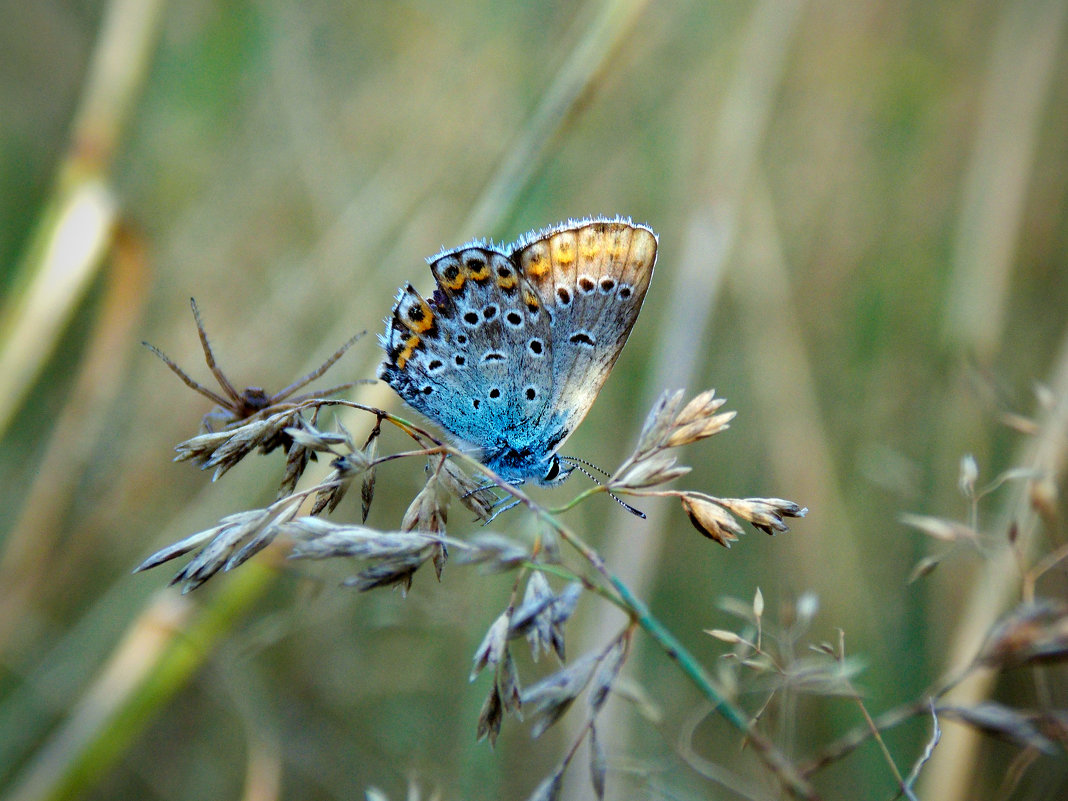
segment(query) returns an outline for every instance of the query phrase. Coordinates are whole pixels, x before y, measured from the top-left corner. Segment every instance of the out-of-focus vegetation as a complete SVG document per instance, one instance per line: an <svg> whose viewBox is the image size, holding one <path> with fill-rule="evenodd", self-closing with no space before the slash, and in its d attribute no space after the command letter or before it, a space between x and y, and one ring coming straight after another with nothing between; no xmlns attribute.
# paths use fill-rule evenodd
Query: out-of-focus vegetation
<svg viewBox="0 0 1068 801"><path fill-rule="evenodd" d="M440 584L421 573L409 594L344 589L345 564L284 562L270 553L182 598L159 571L129 575L145 555L233 512L269 503L282 457L241 465L216 485L188 464L170 464L173 445L195 434L208 405L139 344L148 339L208 384L187 300L196 296L220 361L236 385L278 389L315 366L359 329L379 330L399 285L431 286L423 257L478 236L510 241L529 229L588 214L630 215L660 233L658 270L632 337L598 401L565 450L610 469L628 455L652 401L667 387L715 388L739 414L730 431L685 455L691 487L796 499L811 510L787 535L749 534L727 552L696 534L679 508L649 504L641 522L601 495L566 517L698 658L716 672L725 646L702 631L737 625L719 601L762 593L771 619L814 593L820 605L803 643L839 642L866 667L854 681L872 715L911 701L973 657L996 619L1029 597L1065 600L1065 567L1033 568L1068 542L1062 502L1068 393L1068 6L1063 2L550 2L7 2L0 5L0 368L0 797L358 799L370 785L402 799L410 775L445 799L526 798L568 742L554 730L532 743L525 725L509 719L493 752L473 733L485 687L466 683L472 654L511 590L511 579L450 565ZM605 734L610 798L740 798L709 779L710 763L734 764L740 738L699 706L697 693L663 653L638 636L625 673L661 710L656 723L615 699ZM983 737L949 718L915 789L920 798L1062 798L1068 791L1064 733L1050 732L1051 754ZM865 722L855 699L807 697L771 725L782 748L798 761ZM985 671L955 698L1048 712L1068 706L1063 666ZM825 798L891 797L897 787L881 747L871 740L813 777ZM425 476L409 461L381 466L371 524L394 529ZM883 744L905 775L932 738L929 717L886 731ZM584 598L567 633L575 654L594 646L619 620ZM328 384L373 376L380 353L366 336L331 371ZM961 494L964 455L974 454L980 490L1008 469L1024 468L988 495ZM910 514L961 521L951 545ZM381 383L353 392L365 404L398 404ZM557 504L586 485L578 475L538 498ZM494 525L522 537L530 521L517 510ZM568 799L591 794L582 774L564 789ZM478 530L454 508L450 535ZM742 699L756 710L770 687Z"/></svg>

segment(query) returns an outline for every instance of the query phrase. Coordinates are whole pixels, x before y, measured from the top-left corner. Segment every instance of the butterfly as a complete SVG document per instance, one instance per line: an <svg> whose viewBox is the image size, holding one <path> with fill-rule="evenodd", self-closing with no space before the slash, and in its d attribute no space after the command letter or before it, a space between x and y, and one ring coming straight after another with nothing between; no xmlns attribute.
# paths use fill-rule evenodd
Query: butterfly
<svg viewBox="0 0 1068 801"><path fill-rule="evenodd" d="M556 453L586 415L618 357L637 318L651 280L657 253L657 236L649 227L621 218L595 218L566 222L526 235L507 247L477 240L427 259L437 287L426 300L408 283L399 293L380 341L386 355L377 373L412 407L429 418L504 480L517 484L529 480L551 485L564 480L575 467Z"/></svg>

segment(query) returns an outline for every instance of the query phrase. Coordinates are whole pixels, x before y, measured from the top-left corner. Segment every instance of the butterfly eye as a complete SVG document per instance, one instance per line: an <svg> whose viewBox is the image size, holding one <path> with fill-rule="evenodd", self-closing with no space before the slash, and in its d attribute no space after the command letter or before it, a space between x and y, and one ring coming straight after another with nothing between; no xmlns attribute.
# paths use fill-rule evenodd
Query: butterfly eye
<svg viewBox="0 0 1068 801"><path fill-rule="evenodd" d="M551 464L544 478L544 481L549 482L554 481L559 476L560 470L560 462L558 458L554 456Z"/></svg>
<svg viewBox="0 0 1068 801"><path fill-rule="evenodd" d="M568 478L574 468L574 466L565 462L558 456L554 455L546 473L540 481L543 485L557 484L561 483Z"/></svg>

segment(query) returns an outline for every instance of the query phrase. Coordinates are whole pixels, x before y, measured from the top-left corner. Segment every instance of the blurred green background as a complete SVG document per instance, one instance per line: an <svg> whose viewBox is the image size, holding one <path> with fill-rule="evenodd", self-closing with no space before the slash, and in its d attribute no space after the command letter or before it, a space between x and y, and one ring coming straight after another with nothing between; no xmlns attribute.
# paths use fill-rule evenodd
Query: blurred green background
<svg viewBox="0 0 1068 801"><path fill-rule="evenodd" d="M764 591L771 617L805 590L822 601L807 641L844 641L868 665L860 681L872 714L917 697L949 666L969 657L993 619L1020 599L1020 567L1065 543L1064 523L1028 528L1025 485L1012 482L979 505L982 548L959 547L926 579L907 583L917 560L949 549L900 523L903 512L967 519L956 476L962 455L975 454L984 483L1011 466L1038 466L1062 475L1064 410L1048 415L1039 400L1064 403L1068 349L1068 5L1048 0L1009 2L466 2L4 2L0 3L0 349L3 436L0 465L0 798L358 799L371 784L403 799L410 775L448 799L524 799L567 747L563 730L532 743L523 724L509 720L495 751L473 740L485 682L467 683L471 654L508 597L512 579L450 565L440 585L421 573L408 599L388 590L359 595L339 587L346 564L286 564L268 554L186 598L164 588L171 569L128 574L150 551L271 498L279 454L242 465L219 483L170 457L209 408L138 343L148 339L207 384L187 298L197 297L221 364L236 384L279 388L316 365L356 330L378 331L399 285L431 286L423 257L479 236L506 241L569 217L624 214L651 225L661 236L657 273L630 342L588 418L564 449L610 469L628 455L648 408L663 388L715 388L739 414L730 431L682 455L695 469L680 485L721 495L790 497L812 510L784 536L751 533L727 552L697 535L678 508L648 504L645 524L600 496L567 517L713 670L723 649L701 629L735 625L715 601ZM654 724L617 701L609 739L609 798L739 798L704 778L678 754L698 694L642 637L626 671L663 710ZM1019 748L988 740L968 751L965 729L948 722L922 797L1054 799L1068 795L1065 754L1039 757L1012 787L1005 782ZM872 742L816 777L826 798L893 797L894 779ZM863 721L850 700L806 701L781 745L800 758ZM1065 674L1016 671L989 688L1004 703L1065 708ZM407 461L381 469L372 524L390 529L420 485L422 466ZM571 656L602 645L620 621L586 598L568 632ZM735 766L739 738L711 717L687 741L705 758ZM327 383L373 376L378 346L367 336L332 370ZM930 726L923 719L886 736L903 773L922 752ZM1039 581L1038 594L1065 597L1065 574L1056 570ZM580 763L574 766L565 798L592 798ZM1004 547L1010 518L1024 532L1018 561ZM360 387L358 399L394 405L388 387ZM497 521L504 534L530 533L518 511ZM576 477L545 499L561 501L585 485ZM452 535L477 530L454 512ZM527 682L547 670L520 658ZM337 516L356 520L359 501L348 500ZM113 244L93 250L93 230Z"/></svg>

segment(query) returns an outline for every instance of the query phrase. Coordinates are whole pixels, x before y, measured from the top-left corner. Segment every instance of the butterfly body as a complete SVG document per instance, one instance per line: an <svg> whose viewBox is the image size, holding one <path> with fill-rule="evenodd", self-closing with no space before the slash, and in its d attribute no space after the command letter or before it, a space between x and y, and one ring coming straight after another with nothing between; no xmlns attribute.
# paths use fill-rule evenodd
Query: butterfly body
<svg viewBox="0 0 1068 801"><path fill-rule="evenodd" d="M409 285L401 289L381 340L386 356L378 372L408 404L432 420L507 481L556 483L571 471L560 463L556 451L585 416L619 354L638 315L653 272L657 243L653 230L623 219L599 218L565 223L525 236L512 245L500 248L477 242L438 254L429 260L437 286L430 299L424 299Z"/></svg>

